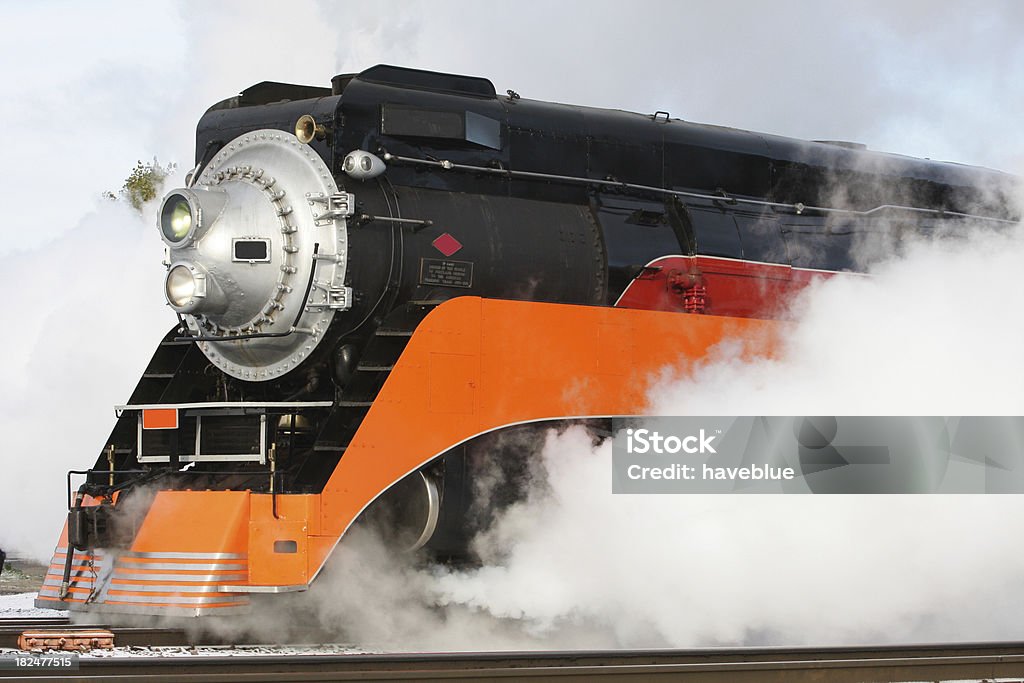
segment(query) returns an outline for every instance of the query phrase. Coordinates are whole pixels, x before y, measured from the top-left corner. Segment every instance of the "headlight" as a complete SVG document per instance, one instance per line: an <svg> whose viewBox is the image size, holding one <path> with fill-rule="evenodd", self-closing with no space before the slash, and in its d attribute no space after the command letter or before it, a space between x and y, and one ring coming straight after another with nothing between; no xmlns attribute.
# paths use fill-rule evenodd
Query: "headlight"
<svg viewBox="0 0 1024 683"><path fill-rule="evenodd" d="M223 292L209 272L198 263L184 260L172 264L165 278L165 296L170 306L180 313L192 313L201 312L205 314L223 312L228 304Z"/></svg>
<svg viewBox="0 0 1024 683"><path fill-rule="evenodd" d="M165 283L165 294L169 303L176 308L184 308L192 301L196 294L197 286L196 278L188 267L183 265L176 265L169 270Z"/></svg>
<svg viewBox="0 0 1024 683"><path fill-rule="evenodd" d="M187 199L182 194L171 194L165 200L162 208L160 221L162 234L169 243L178 243L185 239L192 227L194 222L193 210Z"/></svg>
<svg viewBox="0 0 1024 683"><path fill-rule="evenodd" d="M223 211L227 200L227 193L221 189L200 189L178 188L170 192L164 197L158 215L158 225L163 241L173 249L184 249L197 241L207 232Z"/></svg>
<svg viewBox="0 0 1024 683"><path fill-rule="evenodd" d="M354 150L345 157L342 167L346 174L355 179L360 180L366 180L374 178L385 172L386 168L384 163L380 158L373 154L363 150Z"/></svg>

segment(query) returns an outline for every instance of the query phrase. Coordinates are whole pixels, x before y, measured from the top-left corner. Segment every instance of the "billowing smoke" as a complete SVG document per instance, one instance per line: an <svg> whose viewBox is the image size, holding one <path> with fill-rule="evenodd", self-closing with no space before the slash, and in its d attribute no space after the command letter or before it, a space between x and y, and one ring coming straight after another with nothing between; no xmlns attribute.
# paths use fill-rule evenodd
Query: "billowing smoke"
<svg viewBox="0 0 1024 683"><path fill-rule="evenodd" d="M7 313L10 330L4 341L7 364L1 399L5 425L4 482L15 482L0 503L0 546L47 560L56 542L64 514L66 470L92 467L114 423L114 405L126 402L161 337L176 320L162 302L162 245L156 235L152 211L141 217L125 203L98 199L94 210L78 221L75 228L37 250L0 255L0 287L10 295Z"/></svg>
<svg viewBox="0 0 1024 683"><path fill-rule="evenodd" d="M1016 349L1024 331L1024 316L1013 303L1024 294L1024 283L1015 272L1024 252L1024 234L1019 226L1001 233L979 231L974 238L914 242L906 247L906 258L886 261L873 268L872 277L837 277L812 290L796 304L801 321L786 335L781 357L745 363L733 362L728 356L686 371L685 383L673 377L652 393L652 410L659 414L829 414L1020 415L1024 409L1024 395L1017 389L1024 378L1024 363Z"/></svg>
<svg viewBox="0 0 1024 683"><path fill-rule="evenodd" d="M1013 618L1024 596L1016 586L1023 563L1005 548L1004 537L1020 530L1021 504L1011 499L859 496L837 497L815 496L610 496L610 443L592 449L588 436L571 432L550 437L543 451L551 493L512 510L480 542L495 562L478 570L444 574L433 587L439 602L488 614L500 621L513 619L550 646L633 647L837 643L1014 637L1021 633Z"/></svg>

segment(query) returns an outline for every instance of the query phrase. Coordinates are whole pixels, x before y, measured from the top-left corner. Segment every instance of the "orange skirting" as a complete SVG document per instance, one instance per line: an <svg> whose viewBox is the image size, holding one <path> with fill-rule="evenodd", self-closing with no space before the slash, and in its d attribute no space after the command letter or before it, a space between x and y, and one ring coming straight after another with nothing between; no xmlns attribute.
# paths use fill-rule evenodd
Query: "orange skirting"
<svg viewBox="0 0 1024 683"><path fill-rule="evenodd" d="M115 609L198 614L245 607L250 591L301 588L311 582L350 523L385 489L463 441L507 425L557 418L645 414L650 388L666 369L679 369L702 359L722 340L741 338L750 354L766 353L773 347L780 322L628 309L517 302L464 297L441 304L417 328L321 495L278 495L275 518L269 495L238 491L159 491L129 551L75 555L69 595L58 600L67 542L65 528L37 605Z"/></svg>

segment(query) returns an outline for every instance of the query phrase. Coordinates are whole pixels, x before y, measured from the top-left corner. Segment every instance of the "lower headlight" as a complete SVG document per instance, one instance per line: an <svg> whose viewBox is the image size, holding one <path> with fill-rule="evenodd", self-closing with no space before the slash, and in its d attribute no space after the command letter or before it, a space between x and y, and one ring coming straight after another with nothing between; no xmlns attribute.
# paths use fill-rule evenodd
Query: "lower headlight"
<svg viewBox="0 0 1024 683"><path fill-rule="evenodd" d="M182 308L188 305L195 295L197 287L196 278L188 267L181 265L176 265L169 270L165 283L165 294L168 301L173 307Z"/></svg>

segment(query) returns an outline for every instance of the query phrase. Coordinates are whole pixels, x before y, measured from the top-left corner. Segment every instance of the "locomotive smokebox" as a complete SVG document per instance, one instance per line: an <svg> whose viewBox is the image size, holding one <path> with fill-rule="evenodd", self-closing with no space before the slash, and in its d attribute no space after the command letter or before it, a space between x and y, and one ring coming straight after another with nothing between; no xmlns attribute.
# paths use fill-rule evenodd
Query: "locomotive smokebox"
<svg viewBox="0 0 1024 683"><path fill-rule="evenodd" d="M160 232L167 248L165 294L169 305L179 314L207 357L228 375L248 381L263 381L278 378L296 367L320 344L337 311L350 307L350 291L344 284L348 253L347 219L351 214L351 196L340 192L322 158L292 134L277 130L258 130L231 141L205 166L192 187L173 189L165 198L158 216ZM309 134L315 138L317 126L311 120Z"/></svg>

